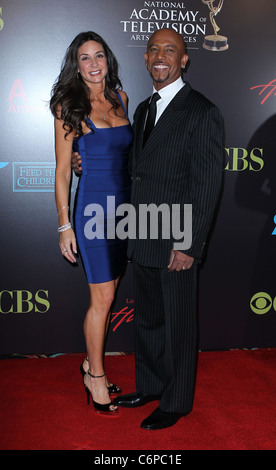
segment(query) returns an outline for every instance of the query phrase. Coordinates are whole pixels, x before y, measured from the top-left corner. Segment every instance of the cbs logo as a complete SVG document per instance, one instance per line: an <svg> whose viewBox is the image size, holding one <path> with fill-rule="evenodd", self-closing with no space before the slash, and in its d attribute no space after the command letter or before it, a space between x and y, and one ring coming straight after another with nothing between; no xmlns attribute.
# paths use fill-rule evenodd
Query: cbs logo
<svg viewBox="0 0 276 470"><path fill-rule="evenodd" d="M19 313L28 313L32 312L45 313L50 309L50 303L48 299L48 291L44 290L38 290L37 292L33 293L27 290L16 290L12 291L4 290L0 292L0 314Z"/></svg>
<svg viewBox="0 0 276 470"><path fill-rule="evenodd" d="M268 294L264 292L259 292L254 295L253 296L250 301L250 307L252 311L256 314L261 315L268 313L273 308L276 312L276 296L274 299Z"/></svg>
<svg viewBox="0 0 276 470"><path fill-rule="evenodd" d="M4 22L2 18L2 7L0 7L0 32L2 30L4 26Z"/></svg>

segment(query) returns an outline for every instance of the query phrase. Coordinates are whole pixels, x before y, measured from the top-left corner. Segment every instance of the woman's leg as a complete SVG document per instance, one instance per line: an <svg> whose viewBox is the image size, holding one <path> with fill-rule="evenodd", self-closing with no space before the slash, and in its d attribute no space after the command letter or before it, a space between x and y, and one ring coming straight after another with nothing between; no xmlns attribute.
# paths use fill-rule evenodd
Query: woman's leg
<svg viewBox="0 0 276 470"><path fill-rule="evenodd" d="M90 373L99 378L93 378L89 375L86 375L84 379L86 385L92 393L93 400L100 404L105 404L110 402L108 391L106 384L106 377L103 376L104 372L103 358L104 354L104 347L106 335L108 318L111 306L114 299L115 289L115 282L113 281L99 284L89 284L90 294L90 304L84 322L84 331L86 343Z"/></svg>
<svg viewBox="0 0 276 470"><path fill-rule="evenodd" d="M105 341L106 339L109 327L111 315L111 311L109 310L106 321L105 336ZM89 365L88 356L87 356L83 363L83 367L82 365L84 371L87 372L89 368ZM119 277L113 281L110 281L114 283L114 295L120 278ZM112 386L113 384L108 381L106 377L106 385L108 386ZM104 359L104 348L103 350L103 361Z"/></svg>

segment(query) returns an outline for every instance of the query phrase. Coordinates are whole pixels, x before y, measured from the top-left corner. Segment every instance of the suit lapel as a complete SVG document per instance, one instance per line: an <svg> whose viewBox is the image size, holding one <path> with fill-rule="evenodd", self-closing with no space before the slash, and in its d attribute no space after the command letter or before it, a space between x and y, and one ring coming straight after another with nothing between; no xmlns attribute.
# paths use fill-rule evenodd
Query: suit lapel
<svg viewBox="0 0 276 470"><path fill-rule="evenodd" d="M137 154L140 157L136 163L138 164L142 159L146 158L148 154L156 145L160 144L161 140L166 137L171 129L173 129L186 114L189 111L185 109L184 102L191 88L188 82L186 82L185 86L178 92L162 114L150 135L143 149L142 150L144 119L147 107L147 100L141 111L137 125L138 132L137 139Z"/></svg>

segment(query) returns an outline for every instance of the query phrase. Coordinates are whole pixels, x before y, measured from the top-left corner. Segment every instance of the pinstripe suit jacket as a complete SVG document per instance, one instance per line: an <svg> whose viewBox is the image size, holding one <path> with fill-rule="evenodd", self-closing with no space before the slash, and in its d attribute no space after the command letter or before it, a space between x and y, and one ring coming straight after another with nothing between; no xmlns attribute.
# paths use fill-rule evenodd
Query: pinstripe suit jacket
<svg viewBox="0 0 276 470"><path fill-rule="evenodd" d="M168 265L171 250L175 241L172 234L167 239L163 239L161 227L162 219L160 212L158 236L156 239L151 239L149 234L150 224L148 224L147 239L139 239L139 204L166 204L171 208L173 204L179 204L180 208L184 209L184 204L192 204L192 246L184 252L197 260L201 259L203 250L213 217L221 184L224 149L224 132L222 117L218 108L197 91L193 90L187 81L184 87L180 90L167 107L159 119L143 149L142 147L144 122L148 103L148 99L139 105L134 115L134 142L130 159L130 169L132 176L132 204L136 209L136 239L129 240L128 253L129 258L135 260L145 266L164 268ZM185 223L183 211L180 219Z"/></svg>

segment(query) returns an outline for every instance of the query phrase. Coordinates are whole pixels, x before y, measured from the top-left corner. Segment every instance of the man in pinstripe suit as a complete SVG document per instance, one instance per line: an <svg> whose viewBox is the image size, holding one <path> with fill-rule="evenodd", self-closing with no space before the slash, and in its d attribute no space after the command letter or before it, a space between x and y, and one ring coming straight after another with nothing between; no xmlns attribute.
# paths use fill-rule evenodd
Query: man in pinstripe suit
<svg viewBox="0 0 276 470"><path fill-rule="evenodd" d="M175 239L172 235L164 240L160 229L157 238L151 239L149 229L146 238L139 238L139 216L137 216L137 238L129 241L129 257L133 260L135 299L135 345L136 393L117 397L113 402L122 407L137 407L158 399L160 405L141 423L141 427L150 430L167 428L192 411L196 373L197 337L196 299L197 295L197 272L218 199L221 183L224 150L223 133L223 122L219 109L199 93L192 89L188 82L183 82L181 76L188 59L183 37L171 29L165 29L154 32L149 41L145 58L147 68L153 80L153 91L159 93L155 125L145 144L143 138L149 98L139 105L134 116L134 142L131 163L133 185L132 202L138 215L141 204L167 204L169 208L178 203L183 210L185 204L192 204L192 244L187 250L174 249ZM180 213L185 225L184 210Z"/></svg>

